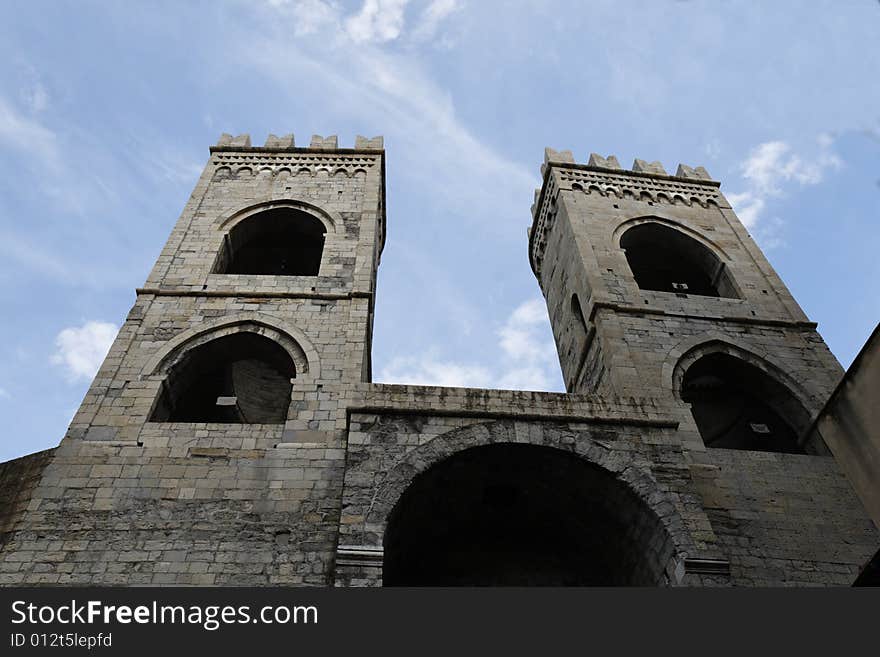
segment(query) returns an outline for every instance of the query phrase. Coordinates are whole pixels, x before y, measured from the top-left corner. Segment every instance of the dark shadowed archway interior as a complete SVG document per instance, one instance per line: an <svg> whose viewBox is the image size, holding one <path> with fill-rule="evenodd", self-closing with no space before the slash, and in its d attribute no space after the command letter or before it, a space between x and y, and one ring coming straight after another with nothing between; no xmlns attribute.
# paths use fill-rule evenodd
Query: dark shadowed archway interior
<svg viewBox="0 0 880 657"><path fill-rule="evenodd" d="M320 267L326 229L322 222L308 213L289 207L278 207L260 212L245 219L236 225L226 238L214 269L214 273L227 274L275 275L284 276L318 276Z"/></svg>
<svg viewBox="0 0 880 657"><path fill-rule="evenodd" d="M679 231L654 222L649 222L629 228L621 237L620 245L624 252L639 289L717 297L739 298L738 294L729 272L723 262L708 248L696 240Z"/></svg>
<svg viewBox="0 0 880 657"><path fill-rule="evenodd" d="M385 532L383 582L387 586L494 586L657 585L664 582L664 569L672 554L672 544L658 517L631 489L608 472L571 453L549 447L505 443L467 449L452 456L416 477L393 509Z"/></svg>
<svg viewBox="0 0 880 657"><path fill-rule="evenodd" d="M682 384L682 399L691 405L691 411L706 447L793 453L804 453L798 442L798 432L809 425L809 415L786 387L758 368L740 359L725 353L713 353L702 357L686 370Z"/></svg>
<svg viewBox="0 0 880 657"><path fill-rule="evenodd" d="M255 333L241 332L221 337L191 349L171 368L151 417L151 421L241 423L282 423L286 420L295 368L293 361L288 353L274 341Z"/></svg>

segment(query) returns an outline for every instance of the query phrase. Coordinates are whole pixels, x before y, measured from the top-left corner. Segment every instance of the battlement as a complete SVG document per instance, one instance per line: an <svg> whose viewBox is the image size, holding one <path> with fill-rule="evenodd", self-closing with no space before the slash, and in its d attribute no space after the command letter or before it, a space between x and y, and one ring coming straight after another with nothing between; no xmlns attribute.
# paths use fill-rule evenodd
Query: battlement
<svg viewBox="0 0 880 657"><path fill-rule="evenodd" d="M684 179L690 181L703 181L717 184L703 166L693 167L680 163L674 176L667 173L660 161L648 161L636 158L630 170L626 170L621 167L616 156L612 155L605 157L591 152L587 165L578 164L570 150L557 151L547 146L544 156L544 163L540 169L543 177L550 166L556 165L567 166L573 165L578 168L591 169L660 177L672 179Z"/></svg>
<svg viewBox="0 0 880 657"><path fill-rule="evenodd" d="M333 151L344 150L384 152L384 140L382 136L367 138L360 135L356 136L353 148L340 148L336 134L325 137L313 134L308 147L296 147L294 134L290 133L285 135L279 136L270 133L262 147L252 145L250 135L246 133L235 136L224 132L220 137L216 145L211 147L211 152L236 151Z"/></svg>

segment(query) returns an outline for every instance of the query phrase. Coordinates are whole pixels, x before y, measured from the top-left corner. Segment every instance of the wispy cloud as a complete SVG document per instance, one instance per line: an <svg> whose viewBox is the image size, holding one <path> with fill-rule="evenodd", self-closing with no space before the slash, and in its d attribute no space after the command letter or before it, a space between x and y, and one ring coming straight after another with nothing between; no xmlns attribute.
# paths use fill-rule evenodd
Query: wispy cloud
<svg viewBox="0 0 880 657"><path fill-rule="evenodd" d="M3 230L3 238L0 242L0 254L31 271L46 277L60 280L64 279L69 280L80 277L74 275L70 267L66 265L62 258L41 246L34 244L33 240L20 237L7 230Z"/></svg>
<svg viewBox="0 0 880 657"><path fill-rule="evenodd" d="M549 321L544 299L536 298L525 302L516 308L499 331L499 345L504 355L501 374L498 379L499 387L505 388L539 390L546 389L552 384L551 370L555 370L556 350L548 331Z"/></svg>
<svg viewBox="0 0 880 657"><path fill-rule="evenodd" d="M744 178L749 181L757 192L768 195L777 195L782 193L782 185L792 181L804 185L812 185L821 182L826 170L840 168L841 160L829 150L834 141L828 135L821 135L817 141L822 151L814 159L806 160L792 150L786 142L774 141L761 144L753 150L741 167Z"/></svg>
<svg viewBox="0 0 880 657"><path fill-rule="evenodd" d="M293 20L293 31L295 36L306 36L319 31L330 25L338 25L340 14L338 7L334 4L320 0L268 0L268 4L275 9L289 12Z"/></svg>
<svg viewBox="0 0 880 657"><path fill-rule="evenodd" d="M484 366L441 360L430 354L426 354L418 357L398 357L393 359L382 369L377 378L380 382L419 385L433 385L449 387L490 387L494 379L492 372Z"/></svg>
<svg viewBox="0 0 880 657"><path fill-rule="evenodd" d="M9 399L11 396L9 392L4 388L0 387L0 399Z"/></svg>
<svg viewBox="0 0 880 657"><path fill-rule="evenodd" d="M734 208L738 217L748 230L754 228L757 224L765 205L765 200L752 190L739 193L729 193L727 197L729 201Z"/></svg>
<svg viewBox="0 0 880 657"><path fill-rule="evenodd" d="M769 199L785 195L787 187L793 184L800 186L816 185L822 182L828 171L839 169L842 165L840 158L832 151L833 138L824 134L817 137L817 152L810 157L799 154L787 143L782 141L765 142L752 149L748 157L739 165L740 172L746 183L745 191L728 194L728 199L734 207L740 219L749 230L758 228ZM774 232L778 234L779 220L774 219Z"/></svg>
<svg viewBox="0 0 880 657"><path fill-rule="evenodd" d="M82 326L64 328L57 336L55 341L56 351L51 358L51 362L64 368L69 381L73 382L84 379L89 380L94 377L114 340L118 331L118 327L111 323L99 321L87 321Z"/></svg>
<svg viewBox="0 0 880 657"><path fill-rule="evenodd" d="M559 388L559 378L555 348L549 332L549 322L543 299L532 299L521 304L509 315L497 334L498 361L493 364L445 360L437 356L436 350L429 350L425 355L395 358L378 373L378 380L389 383L406 383L420 385L434 385L456 387L475 387L532 390L553 390Z"/></svg>
<svg viewBox="0 0 880 657"><path fill-rule="evenodd" d="M432 0L429 4L422 12L413 30L413 39L420 41L429 40L435 36L442 22L453 13L461 8L461 3L457 0Z"/></svg>
<svg viewBox="0 0 880 657"><path fill-rule="evenodd" d="M410 0L365 0L358 13L348 18L345 22L345 29L350 38L356 43L374 42L381 43L393 40L399 37L404 25L404 11Z"/></svg>
<svg viewBox="0 0 880 657"><path fill-rule="evenodd" d="M509 216L523 216L523 207L528 207L530 192L539 182L537 174L509 159L481 140L458 118L450 93L436 84L417 58L407 52L399 53L366 45L359 46L329 30L315 43L300 43L290 39L282 32L243 47L238 60L250 63L257 72L270 78L292 95L301 95L302 89L291 84L291 80L304 79L316 81L325 100L325 120L337 122L355 120L359 123L383 127L387 143L394 143L396 163L408 178L429 184L426 188L441 197L448 208L471 215L496 217L505 222L504 229L510 229ZM515 235L519 237L522 224L517 224ZM448 189L456 189L456 194L447 194Z"/></svg>

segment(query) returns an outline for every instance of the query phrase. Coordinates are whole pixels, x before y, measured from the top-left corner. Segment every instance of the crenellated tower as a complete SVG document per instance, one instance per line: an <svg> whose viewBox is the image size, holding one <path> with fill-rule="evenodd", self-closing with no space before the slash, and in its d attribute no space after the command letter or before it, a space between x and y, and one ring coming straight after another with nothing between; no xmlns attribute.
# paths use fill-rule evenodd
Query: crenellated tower
<svg viewBox="0 0 880 657"><path fill-rule="evenodd" d="M223 135L214 147L193 192L58 449L0 468L0 483L21 481L7 515L0 514L0 566L17 569L6 581L41 583L321 585L331 581L347 438L347 408L370 380L370 355L377 270L385 236L383 139L358 137L353 148L340 148L335 137L313 136L308 147L296 147L293 136L269 136L264 146L253 147L248 136ZM65 545L64 564L45 564L49 542ZM35 562L28 572L17 571L21 559Z"/></svg>
<svg viewBox="0 0 880 657"><path fill-rule="evenodd" d="M268 425L270 436L283 426L283 441L333 442L339 439L336 413L316 411L309 397L332 387L370 381L370 355L376 275L384 239L384 155L382 138L357 138L354 148L339 148L336 137L313 137L308 148L295 147L293 135L269 137L263 147L252 147L249 136L222 136L162 251L68 432L68 437L141 443L170 423L228 425L234 435L238 425Z"/></svg>
<svg viewBox="0 0 880 657"><path fill-rule="evenodd" d="M543 187L536 192L529 248L530 262L546 299L567 390L623 397L664 396L672 406L684 401L696 419L703 441L778 448L777 441L802 442L811 422L841 376L843 370L737 216L705 168L680 165L675 176L667 174L660 163L636 159L631 170L623 170L614 156L591 155L587 164L577 163L570 152L547 149L542 169ZM737 403L768 402L767 407L746 410L723 406L731 388L737 388ZM693 428L689 412L682 413L684 426ZM700 440L692 435L692 444L701 449ZM724 436L729 424L740 424Z"/></svg>

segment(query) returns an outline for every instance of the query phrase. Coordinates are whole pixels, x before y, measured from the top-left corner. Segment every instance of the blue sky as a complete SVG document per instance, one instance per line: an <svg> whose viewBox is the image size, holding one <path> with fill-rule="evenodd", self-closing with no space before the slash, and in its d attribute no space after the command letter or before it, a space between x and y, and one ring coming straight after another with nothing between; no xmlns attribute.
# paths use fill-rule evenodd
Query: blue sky
<svg viewBox="0 0 880 657"><path fill-rule="evenodd" d="M338 134L342 145L352 146L356 134L386 136L389 235L380 271L373 354L375 380L557 390L563 389L542 299L526 258L526 228L544 146L572 150L581 162L592 152L615 154L626 167L635 157L660 161L673 173L678 163L707 166L836 355L847 366L880 318L880 225L877 220L880 197L880 3L867 0L825 2L645 1L496 2L469 0L391 0L150 3L7 1L0 33L0 381L0 461L56 445L176 220L220 132L249 133L257 144L269 133L293 132L301 146L314 134Z"/></svg>

